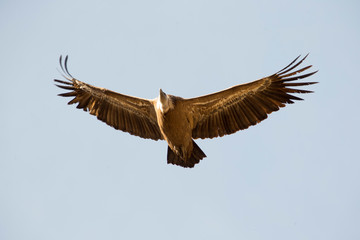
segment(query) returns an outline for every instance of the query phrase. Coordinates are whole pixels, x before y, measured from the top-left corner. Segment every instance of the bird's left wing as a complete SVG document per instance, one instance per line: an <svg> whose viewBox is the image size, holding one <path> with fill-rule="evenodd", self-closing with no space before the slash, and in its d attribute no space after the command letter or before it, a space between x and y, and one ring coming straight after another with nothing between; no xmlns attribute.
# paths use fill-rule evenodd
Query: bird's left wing
<svg viewBox="0 0 360 240"><path fill-rule="evenodd" d="M103 88L98 88L80 81L72 77L67 68L67 56L65 59L65 65L62 64L62 57L60 57L60 65L64 73L64 77L69 81L53 80L63 85L56 85L59 87L70 91L70 92L59 94L59 96L68 97L75 97L67 104L73 104L78 103L77 108L90 112L90 114L95 115L98 119L115 128L143 138L149 138L155 140L163 139L162 135L158 126L154 106L152 100L150 100L123 95Z"/></svg>
<svg viewBox="0 0 360 240"><path fill-rule="evenodd" d="M310 68L311 66L304 67L298 70L293 70L297 67L305 60L306 56L297 63L298 57L286 67L278 72L272 75L250 83L235 86L219 92L191 99L184 99L184 103L192 117L191 121L193 129L192 134L192 138L212 138L230 134L256 124L267 118L267 115L288 104L293 103L293 100L303 100L291 94L296 93L310 93L311 91L296 89L292 88L313 84L317 82L294 82L297 80L305 78L310 76L316 72L299 75L298 74Z"/></svg>

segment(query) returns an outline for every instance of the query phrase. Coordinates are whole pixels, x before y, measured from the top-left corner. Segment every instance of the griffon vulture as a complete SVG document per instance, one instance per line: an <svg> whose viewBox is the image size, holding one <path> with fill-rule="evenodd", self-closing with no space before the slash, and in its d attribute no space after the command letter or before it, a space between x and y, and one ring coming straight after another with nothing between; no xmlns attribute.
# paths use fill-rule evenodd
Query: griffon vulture
<svg viewBox="0 0 360 240"><path fill-rule="evenodd" d="M303 74L311 65L295 70L305 59L307 55L299 61L299 56L287 66L273 75L248 83L234 86L225 90L203 96L187 99L167 94L161 90L157 98L150 100L120 94L106 89L93 86L75 79L69 72L67 66L67 55L63 63L61 55L59 60L63 75L68 81L54 79L61 84L56 86L71 91L58 95L73 98L68 104L78 104L77 108L88 111L102 121L116 129L144 138L156 140L166 140L168 144L167 161L169 163L191 168L206 156L193 139L202 138L200 139L219 137L237 132L256 124L267 118L267 115L296 100L303 100L292 93L309 93L313 91L292 88L313 84L317 82L298 82L297 80L307 78L318 71Z"/></svg>

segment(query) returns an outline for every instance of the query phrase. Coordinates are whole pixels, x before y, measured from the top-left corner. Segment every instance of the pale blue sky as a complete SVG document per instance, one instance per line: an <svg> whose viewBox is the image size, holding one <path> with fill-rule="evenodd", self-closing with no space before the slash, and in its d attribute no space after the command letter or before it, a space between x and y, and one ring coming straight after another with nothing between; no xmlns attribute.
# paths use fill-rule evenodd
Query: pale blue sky
<svg viewBox="0 0 360 240"><path fill-rule="evenodd" d="M360 215L359 100L360 14L359 1L233 1L229 0L215 1L194 0L188 1L72 1L13 1L1 0L0 5L0 53L1 85L0 104L2 111L0 122L0 240L127 239L275 239L279 240L316 239L360 239ZM193 97L224 89L236 84L252 81L278 71L297 56L311 52L305 64L314 64L314 70L321 70L310 79L321 83L306 89L314 90L315 94L301 95L306 99L270 115L268 119L256 126L230 136L211 140L196 140L208 157L192 170L166 164L167 143L141 139L113 129L86 113L66 104L68 100L55 96L62 91L54 86L53 79L62 77L57 71L59 54L69 55L69 68L72 74L80 80L126 94L147 98L156 98L160 87L167 93L184 97Z"/></svg>

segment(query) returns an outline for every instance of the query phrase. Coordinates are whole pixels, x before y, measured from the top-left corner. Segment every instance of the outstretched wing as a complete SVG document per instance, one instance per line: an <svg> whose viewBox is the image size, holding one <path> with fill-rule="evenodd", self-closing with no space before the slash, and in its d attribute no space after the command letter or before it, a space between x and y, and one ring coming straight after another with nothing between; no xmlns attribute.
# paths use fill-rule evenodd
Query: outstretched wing
<svg viewBox="0 0 360 240"><path fill-rule="evenodd" d="M75 97L67 104L73 104L78 103L77 108L90 112L90 114L95 115L98 119L115 128L143 138L149 138L155 140L163 139L157 123L156 114L152 101L148 100L124 95L102 88L95 87L80 81L72 77L67 68L67 63L68 57L66 56L63 66L62 60L62 56L60 56L60 65L63 72L63 76L69 81L56 80L53 80L61 84L56 86L70 91L70 92L59 94L59 96L68 97Z"/></svg>
<svg viewBox="0 0 360 240"><path fill-rule="evenodd" d="M310 93L311 91L296 89L292 88L314 84L317 82L294 82L297 80L307 78L318 71L300 75L299 74L313 66L307 66L298 70L293 70L297 67L306 59L307 55L297 63L298 57L286 67L272 75L250 83L235 86L219 92L195 98L186 99L185 103L193 114L193 125L192 138L212 138L229 134L242 130L254 125L267 118L267 115L284 107L286 103L291 104L295 100L304 100L291 94L296 93Z"/></svg>

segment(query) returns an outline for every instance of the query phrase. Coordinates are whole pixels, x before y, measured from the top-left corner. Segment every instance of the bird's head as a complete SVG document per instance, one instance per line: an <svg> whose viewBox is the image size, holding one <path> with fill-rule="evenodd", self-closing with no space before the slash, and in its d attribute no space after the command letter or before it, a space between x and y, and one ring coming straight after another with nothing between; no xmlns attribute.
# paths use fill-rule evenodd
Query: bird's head
<svg viewBox="0 0 360 240"><path fill-rule="evenodd" d="M159 96L157 100L157 107L163 114L167 112L168 110L173 108L173 103L169 96L161 90L160 88L159 93L160 91Z"/></svg>

